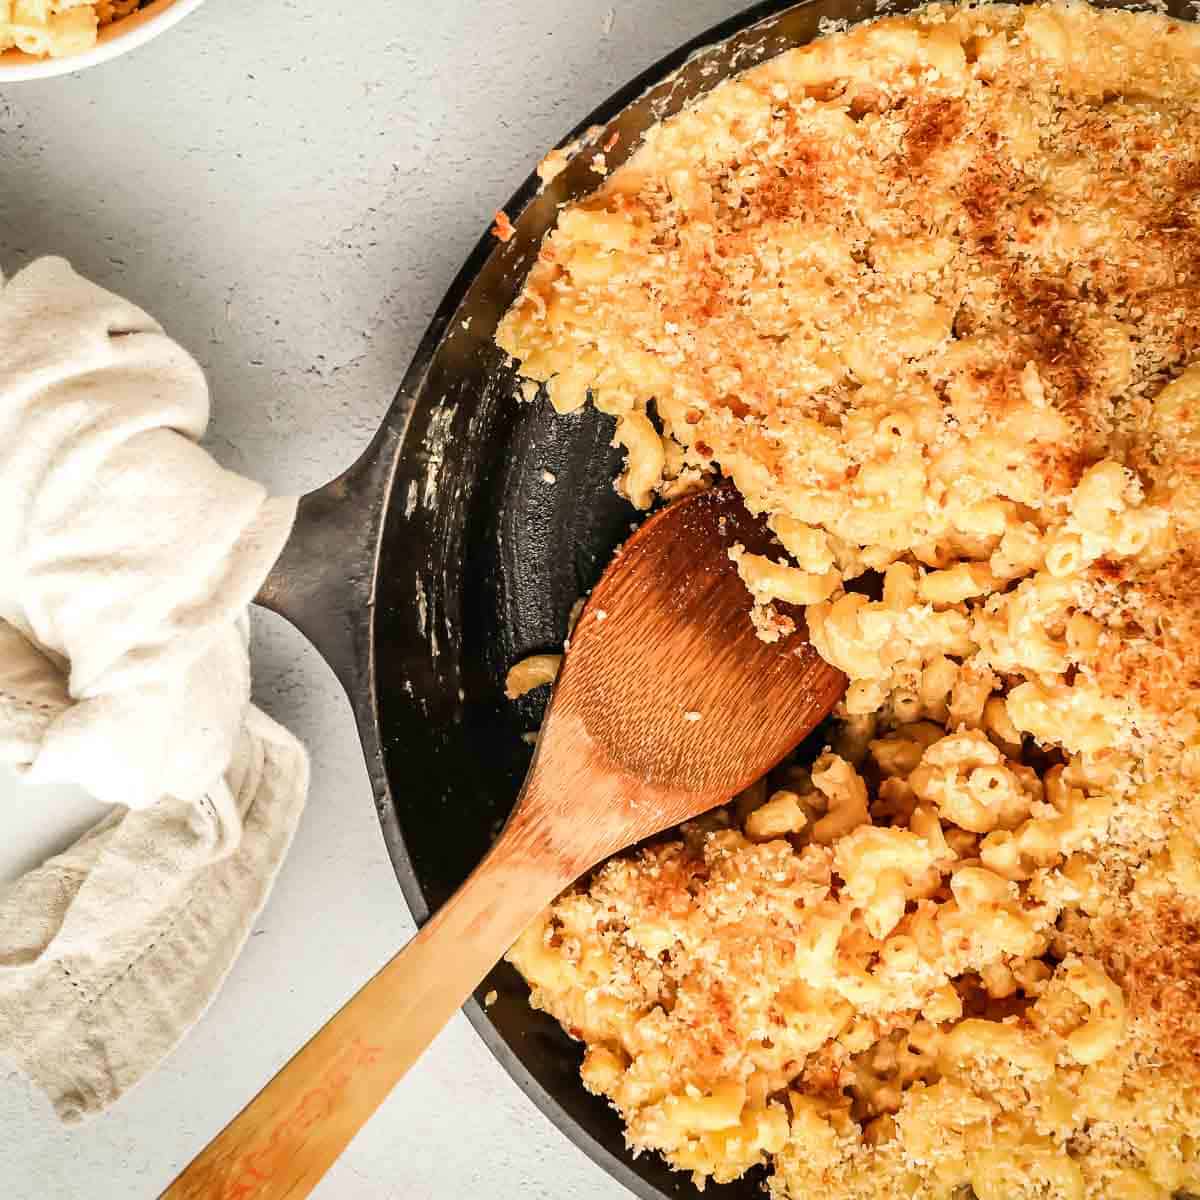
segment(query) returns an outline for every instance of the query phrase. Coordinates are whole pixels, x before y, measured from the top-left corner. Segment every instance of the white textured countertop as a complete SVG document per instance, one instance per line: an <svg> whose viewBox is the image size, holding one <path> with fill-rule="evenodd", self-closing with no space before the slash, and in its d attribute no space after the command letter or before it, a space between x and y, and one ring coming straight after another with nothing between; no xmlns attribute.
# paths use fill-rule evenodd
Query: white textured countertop
<svg viewBox="0 0 1200 1200"><path fill-rule="evenodd" d="M193 17L135 54L75 77L0 89L0 268L10 272L35 256L54 252L154 314L205 366L214 392L210 447L224 463L282 492L304 491L326 482L358 454L383 414L431 313L484 226L544 151L609 93L669 50L746 5L742 0L210 0ZM309 806L288 861L244 953L206 1018L156 1074L102 1118L66 1132L30 1086L0 1065L0 1195L6 1200L131 1200L154 1196L287 1058L410 934L413 927L386 855L347 703L324 665L294 630L260 615L254 654L258 703L307 741L315 762ZM314 1194L324 1200L615 1200L628 1194L547 1123L500 1069L460 1015L393 1095ZM100 811L80 796L21 786L0 774L0 879L10 878L64 845Z"/></svg>

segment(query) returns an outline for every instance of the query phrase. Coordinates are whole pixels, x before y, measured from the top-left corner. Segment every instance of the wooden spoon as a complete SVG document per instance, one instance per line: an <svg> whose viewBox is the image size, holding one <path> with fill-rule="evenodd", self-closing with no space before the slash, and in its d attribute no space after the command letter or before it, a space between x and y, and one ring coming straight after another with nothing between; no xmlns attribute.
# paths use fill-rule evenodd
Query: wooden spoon
<svg viewBox="0 0 1200 1200"><path fill-rule="evenodd" d="M751 600L726 552L735 542L758 552L779 550L762 522L750 516L732 489L722 487L680 500L651 518L622 548L593 592L575 628L522 792L500 839L462 887L405 947L332 1018L162 1194L170 1200L295 1200L309 1193L376 1108L532 919L586 870L622 848L719 805L766 772L808 734L844 692L846 678L816 655L797 612L795 633L770 645L759 640L749 619Z"/></svg>

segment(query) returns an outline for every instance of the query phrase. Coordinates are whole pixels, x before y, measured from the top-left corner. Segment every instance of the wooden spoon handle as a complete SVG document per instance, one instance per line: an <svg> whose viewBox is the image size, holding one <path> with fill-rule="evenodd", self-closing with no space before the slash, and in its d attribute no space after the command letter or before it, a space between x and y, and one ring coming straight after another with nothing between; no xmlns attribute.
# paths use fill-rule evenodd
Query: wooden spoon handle
<svg viewBox="0 0 1200 1200"><path fill-rule="evenodd" d="M162 1194L162 1200L298 1200L309 1193L354 1136L504 952L570 879L561 878L561 869L532 857L522 831L510 829L451 900L303 1047Z"/></svg>

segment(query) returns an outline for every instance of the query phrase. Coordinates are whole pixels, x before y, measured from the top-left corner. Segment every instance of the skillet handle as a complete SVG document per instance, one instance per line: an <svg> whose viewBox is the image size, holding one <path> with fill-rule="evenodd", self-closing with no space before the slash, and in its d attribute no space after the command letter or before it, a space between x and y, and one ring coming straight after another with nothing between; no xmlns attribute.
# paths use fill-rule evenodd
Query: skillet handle
<svg viewBox="0 0 1200 1200"><path fill-rule="evenodd" d="M386 421L359 459L338 478L300 499L294 528L280 556L256 596L255 603L284 617L314 645L352 698L361 696L369 675L371 618L380 538L391 477L395 467L398 435Z"/></svg>

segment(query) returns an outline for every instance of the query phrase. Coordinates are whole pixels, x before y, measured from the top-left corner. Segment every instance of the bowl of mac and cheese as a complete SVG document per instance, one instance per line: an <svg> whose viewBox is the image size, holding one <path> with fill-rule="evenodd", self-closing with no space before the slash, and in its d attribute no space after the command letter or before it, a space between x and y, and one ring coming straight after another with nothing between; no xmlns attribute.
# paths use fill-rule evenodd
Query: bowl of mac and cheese
<svg viewBox="0 0 1200 1200"><path fill-rule="evenodd" d="M606 412L629 458L619 486L640 509L727 476L777 534L776 554L735 553L761 637L775 639L803 613L814 646L852 681L816 755L788 761L717 812L606 864L559 898L509 951L537 1006L580 1042L582 1084L617 1109L632 1151L658 1154L701 1187L762 1172L775 1199L840 1198L1151 1200L1200 1191L1200 66L1200 31L1168 16L1058 4L935 6L826 35L731 78L657 126L593 194L564 208L496 336L538 403Z"/></svg>
<svg viewBox="0 0 1200 1200"><path fill-rule="evenodd" d="M0 82L50 77L76 71L114 58L156 37L199 6L202 0L0 0Z"/></svg>

